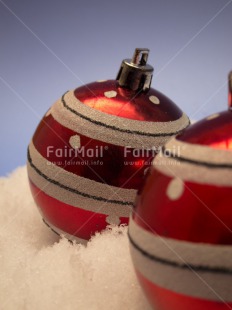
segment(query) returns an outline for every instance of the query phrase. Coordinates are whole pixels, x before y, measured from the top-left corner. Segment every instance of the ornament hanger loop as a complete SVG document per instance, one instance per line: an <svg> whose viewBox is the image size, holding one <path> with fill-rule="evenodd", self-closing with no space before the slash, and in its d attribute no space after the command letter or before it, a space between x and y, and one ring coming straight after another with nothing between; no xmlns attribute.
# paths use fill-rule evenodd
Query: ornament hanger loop
<svg viewBox="0 0 232 310"><path fill-rule="evenodd" d="M136 48L133 56L132 61L133 64L143 66L147 64L147 62L149 54L149 49L145 48Z"/></svg>

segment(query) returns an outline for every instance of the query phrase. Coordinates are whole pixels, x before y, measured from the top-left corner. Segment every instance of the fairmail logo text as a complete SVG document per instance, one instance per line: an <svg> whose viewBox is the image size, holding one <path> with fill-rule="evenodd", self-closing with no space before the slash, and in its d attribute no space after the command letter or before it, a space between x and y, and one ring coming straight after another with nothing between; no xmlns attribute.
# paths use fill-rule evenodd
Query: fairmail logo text
<svg viewBox="0 0 232 310"><path fill-rule="evenodd" d="M72 149L74 148L69 148L68 146L64 146L64 148L56 148L53 146L48 146L47 149L47 158L51 157L64 158L72 158L76 157L89 158L103 158L104 156L104 151L106 150L107 146L97 146L94 148L86 148L83 146L78 148Z"/></svg>

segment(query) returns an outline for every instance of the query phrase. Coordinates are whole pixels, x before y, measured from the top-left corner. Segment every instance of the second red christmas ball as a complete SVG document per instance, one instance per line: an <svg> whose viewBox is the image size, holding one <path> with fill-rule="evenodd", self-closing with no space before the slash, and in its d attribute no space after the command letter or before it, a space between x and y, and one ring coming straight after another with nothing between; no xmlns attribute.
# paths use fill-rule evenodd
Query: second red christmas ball
<svg viewBox="0 0 232 310"><path fill-rule="evenodd" d="M224 310L232 308L232 212L231 204L232 190L232 94L231 80L232 76L230 74L229 110L211 115L189 127L181 134L169 141L155 159L143 187L139 192L136 205L129 226L129 234L132 257L138 277L145 292L152 305L158 310Z"/></svg>

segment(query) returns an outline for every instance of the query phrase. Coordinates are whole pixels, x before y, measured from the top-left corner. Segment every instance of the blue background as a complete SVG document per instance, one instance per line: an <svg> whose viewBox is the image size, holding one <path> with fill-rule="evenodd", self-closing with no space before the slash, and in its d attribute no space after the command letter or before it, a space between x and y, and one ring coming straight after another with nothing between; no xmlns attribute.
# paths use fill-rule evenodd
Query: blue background
<svg viewBox="0 0 232 310"><path fill-rule="evenodd" d="M111 1L97 0L93 1L55 0L45 1L19 0L0 0L0 85L1 101L0 126L1 138L0 175L4 175L26 162L26 147L39 121L49 106L67 90L95 80L115 78L122 59L131 57L135 47L150 47L149 63L153 65L155 70L152 86L163 92L173 100L194 120L227 108L227 75L232 66L232 42L231 38L232 20L232 0L175 0Z"/></svg>

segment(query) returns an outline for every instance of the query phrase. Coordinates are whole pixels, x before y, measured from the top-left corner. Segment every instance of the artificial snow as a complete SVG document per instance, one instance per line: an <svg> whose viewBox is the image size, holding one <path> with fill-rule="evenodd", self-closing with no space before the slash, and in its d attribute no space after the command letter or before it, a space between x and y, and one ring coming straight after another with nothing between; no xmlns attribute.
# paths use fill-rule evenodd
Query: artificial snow
<svg viewBox="0 0 232 310"><path fill-rule="evenodd" d="M0 310L32 310L49 309L74 310L121 309L146 310L151 309L146 300L136 278L130 256L126 227L115 227L93 237L86 247L82 245L72 244L65 239L57 236L45 226L32 198L28 184L26 167L19 168L8 177L0 179Z"/></svg>

